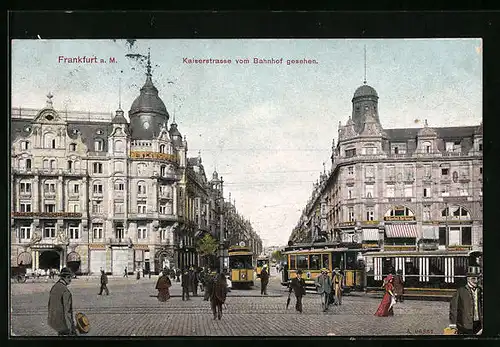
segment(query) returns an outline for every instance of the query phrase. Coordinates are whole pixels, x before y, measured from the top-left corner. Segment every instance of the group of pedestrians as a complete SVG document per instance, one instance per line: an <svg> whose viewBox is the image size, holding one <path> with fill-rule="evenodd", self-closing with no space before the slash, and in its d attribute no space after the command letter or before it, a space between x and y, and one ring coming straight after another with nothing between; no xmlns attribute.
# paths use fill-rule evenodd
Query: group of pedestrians
<svg viewBox="0 0 500 347"><path fill-rule="evenodd" d="M338 305L342 305L343 278L343 276L339 268L335 268L330 278L329 272L326 268L322 268L320 275L316 278L315 285L317 290L320 295L323 312L326 312L328 309L330 304Z"/></svg>

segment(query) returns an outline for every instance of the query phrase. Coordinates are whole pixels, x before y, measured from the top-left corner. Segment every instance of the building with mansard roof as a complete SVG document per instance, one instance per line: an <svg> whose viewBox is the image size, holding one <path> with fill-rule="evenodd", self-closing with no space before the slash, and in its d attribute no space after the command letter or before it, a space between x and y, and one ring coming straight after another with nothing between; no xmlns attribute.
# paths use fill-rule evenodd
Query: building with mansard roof
<svg viewBox="0 0 500 347"><path fill-rule="evenodd" d="M52 95L48 95L47 105L39 110L19 108L11 110L11 266L22 264L35 269L60 268L67 265L79 273L98 273L102 269L111 274L118 275L140 269L158 273L164 266L181 267L200 264L196 249L196 239L205 232L216 233L213 225L219 217L211 213L212 195L216 192L207 181L201 158L187 158L187 143L174 120L168 128L169 114L152 81L149 58L145 83L128 111L129 122L120 106L114 115L82 112L60 112L53 107Z"/></svg>
<svg viewBox="0 0 500 347"><path fill-rule="evenodd" d="M332 169L326 174L321 175L301 216L290 236L291 243L311 242L323 239L349 244L367 250L405 250L432 249L449 251L458 250L481 250L483 230L482 215L482 169L483 155L482 123L477 126L434 127L425 119L423 128L410 128L392 129L383 127L378 112L378 95L373 87L363 85L355 91L352 101L352 114L344 125L338 124L338 142L332 144Z"/></svg>

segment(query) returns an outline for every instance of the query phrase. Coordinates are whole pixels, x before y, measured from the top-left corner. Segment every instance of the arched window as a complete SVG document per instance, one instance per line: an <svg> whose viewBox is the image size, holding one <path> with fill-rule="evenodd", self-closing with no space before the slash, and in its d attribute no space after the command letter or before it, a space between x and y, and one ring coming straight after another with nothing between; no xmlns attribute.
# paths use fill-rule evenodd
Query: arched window
<svg viewBox="0 0 500 347"><path fill-rule="evenodd" d="M31 170L32 166L32 162L30 158L26 159L26 168L27 170Z"/></svg>
<svg viewBox="0 0 500 347"><path fill-rule="evenodd" d="M74 162L72 160L68 160L67 165L67 169L71 171L72 170L74 169Z"/></svg>
<svg viewBox="0 0 500 347"><path fill-rule="evenodd" d="M146 193L146 186L145 182L141 182L143 181L139 182L138 182L137 186L137 190L138 194L145 195Z"/></svg>
<svg viewBox="0 0 500 347"><path fill-rule="evenodd" d="M432 151L432 146L431 142L427 141L425 141L424 143L423 141L422 147L422 151L425 153L431 153Z"/></svg>
<svg viewBox="0 0 500 347"><path fill-rule="evenodd" d="M468 211L464 208L460 206L449 206L447 207L441 211L441 214L442 218L447 219L459 219L470 220L470 215Z"/></svg>
<svg viewBox="0 0 500 347"><path fill-rule="evenodd" d="M163 144L161 144L159 148L160 153L166 153L165 149L165 145Z"/></svg>
<svg viewBox="0 0 500 347"><path fill-rule="evenodd" d="M160 175L163 177L165 177L166 173L166 166L164 165L163 164L160 168Z"/></svg>
<svg viewBox="0 0 500 347"><path fill-rule="evenodd" d="M123 153L124 152L124 148L123 141L119 140L118 140L116 141L115 142L115 152L119 153Z"/></svg>
<svg viewBox="0 0 500 347"><path fill-rule="evenodd" d="M96 152L100 152L104 150L104 141L102 139L98 138L97 137L94 141L94 151Z"/></svg>
<svg viewBox="0 0 500 347"><path fill-rule="evenodd" d="M44 136L44 148L55 148L55 139L54 134L50 133L46 133Z"/></svg>
<svg viewBox="0 0 500 347"><path fill-rule="evenodd" d="M72 150L72 152L76 151L77 145L75 143L71 143L69 146L71 152Z"/></svg>
<svg viewBox="0 0 500 347"><path fill-rule="evenodd" d="M401 217L405 216L409 217L414 216L414 213L408 208L404 206L394 206L394 207L390 209L386 212L384 216L387 217Z"/></svg>

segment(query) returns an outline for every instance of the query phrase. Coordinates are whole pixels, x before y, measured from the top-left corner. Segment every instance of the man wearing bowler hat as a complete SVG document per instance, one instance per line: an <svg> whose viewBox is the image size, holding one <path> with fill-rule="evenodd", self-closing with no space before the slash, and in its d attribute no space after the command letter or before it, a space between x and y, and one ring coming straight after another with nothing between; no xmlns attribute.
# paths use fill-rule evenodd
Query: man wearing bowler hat
<svg viewBox="0 0 500 347"><path fill-rule="evenodd" d="M71 293L67 287L71 282L73 274L68 268L64 268L59 272L60 279L52 286L49 297L48 310L48 325L53 328L57 332L59 336L73 336L77 335L76 331L76 327L73 316L72 297Z"/></svg>
<svg viewBox="0 0 500 347"><path fill-rule="evenodd" d="M450 313L449 317L450 321L450 328L456 328L458 333L462 335L472 335L470 334L481 335L483 326L482 287L478 285L478 280L480 276L480 268L476 266L469 266L467 274L467 283L465 286L458 288L450 303Z"/></svg>
<svg viewBox="0 0 500 347"><path fill-rule="evenodd" d="M296 305L295 307L298 312L302 313L303 310L302 305L302 297L306 294L305 285L306 287L305 282L303 278L302 277L302 270L298 269L296 273L296 277L292 279L290 283L289 291L291 294L292 290L293 290L296 297Z"/></svg>

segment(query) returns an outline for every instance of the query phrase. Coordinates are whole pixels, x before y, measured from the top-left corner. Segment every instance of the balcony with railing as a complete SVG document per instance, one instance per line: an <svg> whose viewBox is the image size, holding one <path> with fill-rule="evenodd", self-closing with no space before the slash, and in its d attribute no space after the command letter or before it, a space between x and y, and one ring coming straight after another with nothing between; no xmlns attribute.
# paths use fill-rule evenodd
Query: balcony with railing
<svg viewBox="0 0 500 347"><path fill-rule="evenodd" d="M52 219L56 218L73 219L78 219L82 218L82 213L78 212L12 212L11 215L15 218L45 218Z"/></svg>

